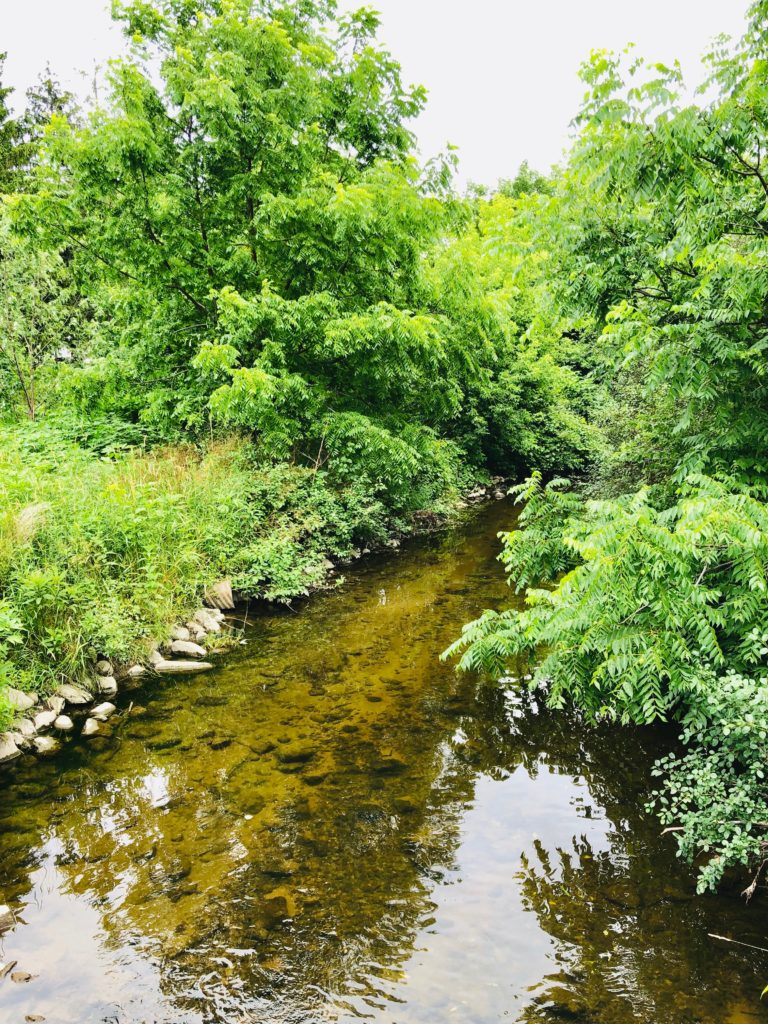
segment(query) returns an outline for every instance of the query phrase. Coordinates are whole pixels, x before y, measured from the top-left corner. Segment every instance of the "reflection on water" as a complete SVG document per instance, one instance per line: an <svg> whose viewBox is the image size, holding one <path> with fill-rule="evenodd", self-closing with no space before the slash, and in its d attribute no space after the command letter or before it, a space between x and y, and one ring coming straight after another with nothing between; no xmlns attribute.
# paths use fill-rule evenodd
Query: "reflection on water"
<svg viewBox="0 0 768 1024"><path fill-rule="evenodd" d="M766 947L760 899L746 909L735 894L697 899L692 878L642 809L651 761L663 739L647 731L588 730L566 715L552 715L490 683L456 675L435 658L468 617L511 600L496 561L496 530L509 525L510 508L503 503L485 510L466 529L413 544L396 556L362 566L340 591L312 599L299 613L284 611L260 617L247 627L248 647L210 675L147 687L126 697L111 736L86 747L73 742L63 760L21 767L4 781L0 803L0 899L19 911L20 924L4 938L0 957L35 975L29 983L0 982L2 1020L19 1021L37 1013L54 1022L307 1023L364 1019L387 1024L530 1022L744 1024L766 1018L757 997L768 976L768 955L715 945L706 935L714 930Z"/></svg>

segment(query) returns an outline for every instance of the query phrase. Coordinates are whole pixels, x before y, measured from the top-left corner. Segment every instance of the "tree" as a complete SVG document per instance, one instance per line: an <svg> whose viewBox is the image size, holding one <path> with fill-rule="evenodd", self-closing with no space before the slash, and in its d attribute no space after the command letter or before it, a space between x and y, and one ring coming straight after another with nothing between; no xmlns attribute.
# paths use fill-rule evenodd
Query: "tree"
<svg viewBox="0 0 768 1024"><path fill-rule="evenodd" d="M13 92L11 87L3 85L3 74L7 53L0 53L0 196L15 191L20 181L19 163L23 163L22 155L23 128L20 120L13 117L9 104L9 99Z"/></svg>

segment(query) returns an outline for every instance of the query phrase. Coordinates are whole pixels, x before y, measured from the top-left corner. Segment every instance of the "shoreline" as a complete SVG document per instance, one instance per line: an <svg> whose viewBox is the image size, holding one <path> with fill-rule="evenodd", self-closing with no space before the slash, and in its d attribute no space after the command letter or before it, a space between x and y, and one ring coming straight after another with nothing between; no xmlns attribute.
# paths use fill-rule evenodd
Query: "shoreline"
<svg viewBox="0 0 768 1024"><path fill-rule="evenodd" d="M234 595L229 580L221 580L208 588L200 605L190 617L173 625L165 639L149 641L147 657L122 664L114 662L107 654L101 654L92 667L90 677L61 683L51 696L43 697L8 686L7 695L17 713L11 727L0 733L0 780L27 756L43 759L54 757L75 739L89 741L105 734L108 721L119 712L116 702L119 695L138 688L154 676L210 672L217 666L210 658L222 657L238 643L236 630L227 625L225 612L235 613L238 606L255 601L290 605L292 601L332 589L328 579L338 566L354 564L367 556L400 549L401 542L448 528L480 505L507 497L506 482L496 476L487 484L478 484L454 504L452 514L440 520L426 510L413 516L412 528L407 532L392 536L378 546L363 549L347 559L333 563L326 558L326 574L323 581L283 601Z"/></svg>

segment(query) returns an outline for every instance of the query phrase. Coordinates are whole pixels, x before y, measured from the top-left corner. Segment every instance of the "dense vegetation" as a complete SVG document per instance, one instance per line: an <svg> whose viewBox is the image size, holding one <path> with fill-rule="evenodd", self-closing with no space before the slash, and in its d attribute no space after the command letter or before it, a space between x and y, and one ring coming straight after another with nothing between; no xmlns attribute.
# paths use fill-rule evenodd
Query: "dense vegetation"
<svg viewBox="0 0 768 1024"><path fill-rule="evenodd" d="M735 47L720 41L706 59L709 77L696 103L683 103L680 69L599 51L582 69L587 90L567 164L546 177L524 165L514 179L458 197L450 157L420 166L408 124L426 100L422 89L405 86L397 62L376 41L377 19L369 10L339 17L331 0L135 0L115 6L126 33L126 56L111 67L105 97L79 110L47 71L16 118L0 85L0 682L43 689L84 674L98 653L133 659L218 577L228 575L242 595L288 600L323 580L324 563L455 506L464 488L493 472L519 480L520 528L504 536L503 561L526 608L482 615L452 647L464 666L504 673L515 657L540 653L533 681L555 705L574 704L588 720L681 721L686 751L661 762L654 805L688 857L702 857L701 885L714 886L728 867L758 861L768 848L765 780L768 629L768 401L765 384L768 343L768 2L753 3L745 36Z"/></svg>
<svg viewBox="0 0 768 1024"><path fill-rule="evenodd" d="M652 800L665 822L678 830L681 853L702 858L701 886L714 886L728 867L760 860L768 846L764 769L768 748L764 690L768 649L768 401L766 390L768 263L768 34L768 4L752 4L746 36L734 49L721 40L706 59L709 75L700 104L681 104L681 70L605 53L594 53L583 74L588 90L578 121L579 133L568 164L536 206L532 249L550 269L550 288L540 316L561 318L560 336L596 358L592 378L601 391L594 404L603 439L601 454L580 487L534 475L517 493L526 503L519 529L505 536L503 558L515 586L526 594L524 611L488 612L468 627L453 649L464 666L502 670L513 656L544 648L533 684L545 686L554 706L572 700L587 717L646 723L674 717L683 721L688 753L660 764L661 787Z"/></svg>
<svg viewBox="0 0 768 1024"><path fill-rule="evenodd" d="M4 682L46 692L63 680L84 676L99 653L121 660L139 657L215 578L227 575L242 596L287 600L323 581L327 556L343 558L427 518L449 514L473 482L492 473L523 474L541 460L546 469L584 469L593 445L586 382L555 353L525 337L532 308L508 261L501 265L489 255L514 212L514 200L464 201L453 194L450 159L419 167L407 123L423 106L424 90L405 86L396 61L376 43L377 18L367 10L340 18L332 2L135 2L115 6L126 33L126 56L111 66L102 98L78 109L47 70L19 117L13 117L7 88L0 91L0 453L0 662ZM515 188L533 187L538 179L523 174ZM0 718L10 718L0 690Z"/></svg>

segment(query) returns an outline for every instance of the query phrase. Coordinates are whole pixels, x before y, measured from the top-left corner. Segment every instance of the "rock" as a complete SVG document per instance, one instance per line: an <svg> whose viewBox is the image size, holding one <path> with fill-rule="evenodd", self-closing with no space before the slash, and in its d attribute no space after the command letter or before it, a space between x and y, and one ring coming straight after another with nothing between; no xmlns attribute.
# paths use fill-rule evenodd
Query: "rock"
<svg viewBox="0 0 768 1024"><path fill-rule="evenodd" d="M46 757L54 754L60 749L60 744L58 740L49 736L38 736L33 741L34 752L40 756Z"/></svg>
<svg viewBox="0 0 768 1024"><path fill-rule="evenodd" d="M329 571L331 570L335 570L335 563L326 558L322 563L323 568Z"/></svg>
<svg viewBox="0 0 768 1024"><path fill-rule="evenodd" d="M386 542L386 545L392 549L398 549L400 546L400 541L397 539L391 539Z"/></svg>
<svg viewBox="0 0 768 1024"><path fill-rule="evenodd" d="M277 758L283 763L291 764L306 763L314 757L315 753L315 748L308 744L299 742L286 744L277 750Z"/></svg>
<svg viewBox="0 0 768 1024"><path fill-rule="evenodd" d="M0 933L8 930L14 927L16 923L15 915L7 905L0 905Z"/></svg>
<svg viewBox="0 0 768 1024"><path fill-rule="evenodd" d="M37 731L33 723L28 719L24 718L19 720L15 723L16 731L22 735L26 741L33 739Z"/></svg>
<svg viewBox="0 0 768 1024"><path fill-rule="evenodd" d="M173 674L177 673L182 674L205 671L213 669L213 663L202 661L174 660L163 660L154 666L154 671L161 674Z"/></svg>
<svg viewBox="0 0 768 1024"><path fill-rule="evenodd" d="M53 710L44 710L35 715L34 720L34 725L37 732L50 728L57 717L57 712Z"/></svg>
<svg viewBox="0 0 768 1024"><path fill-rule="evenodd" d="M35 1014L28 1014L24 1016L24 1021L28 1024L42 1024L46 1019L43 1015Z"/></svg>
<svg viewBox="0 0 768 1024"><path fill-rule="evenodd" d="M20 756L21 752L9 733L0 733L0 764L9 762Z"/></svg>
<svg viewBox="0 0 768 1024"><path fill-rule="evenodd" d="M6 697L11 706L14 710L22 713L30 709L37 703L37 699L36 695L32 695L11 687L6 688Z"/></svg>
<svg viewBox="0 0 768 1024"><path fill-rule="evenodd" d="M4 963L0 962L0 980L6 977L17 965L17 961L10 961Z"/></svg>
<svg viewBox="0 0 768 1024"><path fill-rule="evenodd" d="M117 682L113 676L108 675L106 676L101 676L97 681L98 691L100 695L110 697L116 696L118 689Z"/></svg>
<svg viewBox="0 0 768 1024"><path fill-rule="evenodd" d="M53 696L47 699L46 704L47 709L54 711L56 715L60 715L63 711L66 703L62 697L58 696Z"/></svg>
<svg viewBox="0 0 768 1024"><path fill-rule="evenodd" d="M143 665L135 664L128 669L126 674L129 678L134 679L140 678L147 674L147 668Z"/></svg>
<svg viewBox="0 0 768 1024"><path fill-rule="evenodd" d="M186 626L175 625L171 631L171 639L175 641L189 641L191 638L190 630Z"/></svg>
<svg viewBox="0 0 768 1024"><path fill-rule="evenodd" d="M159 650L155 647L150 653L148 657L148 661L150 665L154 667L158 663L164 660L163 656Z"/></svg>
<svg viewBox="0 0 768 1024"><path fill-rule="evenodd" d="M210 609L201 608L194 614L194 620L206 630L210 632L218 633L222 629L219 622Z"/></svg>
<svg viewBox="0 0 768 1024"><path fill-rule="evenodd" d="M60 696L69 704L80 706L90 704L93 699L92 694L82 687L69 684L63 684L56 690L56 695Z"/></svg>
<svg viewBox="0 0 768 1024"><path fill-rule="evenodd" d="M74 729L74 724L71 718L65 715L58 715L53 722L53 727L57 730L63 732L70 732Z"/></svg>
<svg viewBox="0 0 768 1024"><path fill-rule="evenodd" d="M171 644L171 653L179 655L187 655L194 658L204 658L208 652L201 646L191 641L175 640Z"/></svg>
<svg viewBox="0 0 768 1024"><path fill-rule="evenodd" d="M26 983L32 980L32 974L23 970L15 971L10 975L12 983Z"/></svg>
<svg viewBox="0 0 768 1024"><path fill-rule="evenodd" d="M204 596L206 603L214 608L221 610L233 610L235 607L231 583L229 580L224 579L217 582L207 589Z"/></svg>
<svg viewBox="0 0 768 1024"><path fill-rule="evenodd" d="M505 491L499 488L494 491L494 498L497 500L502 500L507 496Z"/></svg>
<svg viewBox="0 0 768 1024"><path fill-rule="evenodd" d="M113 667L111 663L104 659L102 659L96 662L96 670L99 675L104 676L113 676Z"/></svg>
<svg viewBox="0 0 768 1024"><path fill-rule="evenodd" d="M91 718L92 718L99 722L105 722L117 711L116 707L113 703L107 702L103 702L93 708L90 714Z"/></svg>
<svg viewBox="0 0 768 1024"><path fill-rule="evenodd" d="M203 640L207 634L207 630L195 621L190 621L186 623L186 625L192 639L199 641Z"/></svg>
<svg viewBox="0 0 768 1024"><path fill-rule="evenodd" d="M83 726L81 734L85 739L96 735L99 733L99 724L94 718L88 718Z"/></svg>

